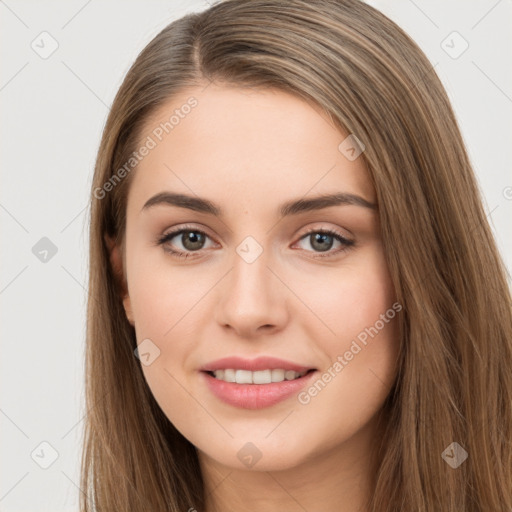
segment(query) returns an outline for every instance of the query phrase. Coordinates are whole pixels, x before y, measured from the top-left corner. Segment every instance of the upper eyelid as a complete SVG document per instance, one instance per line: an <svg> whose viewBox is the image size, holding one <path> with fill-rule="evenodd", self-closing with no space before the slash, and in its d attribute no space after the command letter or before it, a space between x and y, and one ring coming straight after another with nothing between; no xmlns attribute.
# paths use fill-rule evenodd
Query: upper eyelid
<svg viewBox="0 0 512 512"><path fill-rule="evenodd" d="M165 237L172 234L175 236L184 231L197 231L202 232L206 235L215 240L215 236L210 235L208 229L200 225L184 224L183 226L179 226L175 228L170 228L168 232L164 232L161 236L161 238ZM335 227L335 228L326 226L326 225L319 222L318 225L314 225L305 229L305 231L299 236L303 237L311 232L322 231L346 231L349 235L342 234L343 237L349 240L352 234L348 229L344 228Z"/></svg>
<svg viewBox="0 0 512 512"><path fill-rule="evenodd" d="M215 241L215 237L210 235L207 229L202 227L190 226L185 225L180 227L170 229L170 231L166 233L162 234L160 238L166 238L172 235L171 239L183 232L188 231L195 231L203 233L211 239Z"/></svg>

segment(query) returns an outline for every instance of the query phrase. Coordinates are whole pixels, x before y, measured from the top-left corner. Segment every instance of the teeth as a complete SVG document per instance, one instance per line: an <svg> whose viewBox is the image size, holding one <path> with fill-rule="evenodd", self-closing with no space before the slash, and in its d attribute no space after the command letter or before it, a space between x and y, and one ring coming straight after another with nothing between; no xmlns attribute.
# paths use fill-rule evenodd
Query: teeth
<svg viewBox="0 0 512 512"><path fill-rule="evenodd" d="M227 369L213 371L215 378L228 382L235 382L239 384L265 384L277 382L281 382L285 380L293 380L303 376L308 372L306 370L300 373L292 370L276 369L270 369L255 371Z"/></svg>
<svg viewBox="0 0 512 512"><path fill-rule="evenodd" d="M272 370L271 371L271 378L273 382L280 382L284 380L285 378L285 370L279 369L274 369Z"/></svg>
<svg viewBox="0 0 512 512"><path fill-rule="evenodd" d="M236 383L241 384L251 384L252 382L252 373L251 371L243 370L236 370L235 375L235 379Z"/></svg>

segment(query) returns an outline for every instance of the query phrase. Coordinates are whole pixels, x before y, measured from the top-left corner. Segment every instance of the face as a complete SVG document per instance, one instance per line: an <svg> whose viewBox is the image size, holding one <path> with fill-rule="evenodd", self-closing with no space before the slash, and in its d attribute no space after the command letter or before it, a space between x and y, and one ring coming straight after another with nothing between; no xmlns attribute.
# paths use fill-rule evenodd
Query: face
<svg viewBox="0 0 512 512"><path fill-rule="evenodd" d="M127 278L126 314L135 329L143 373L158 404L177 429L197 447L201 457L232 468L267 470L292 468L341 447L367 429L381 407L394 380L398 346L396 317L400 308L396 303L380 237L376 196L357 145L334 127L318 108L294 96L274 90L259 91L211 84L206 88L190 88L172 99L148 120L140 142L150 148L134 170L127 203L126 246L122 257L115 247L112 261L123 261ZM339 200L322 203L315 198L336 194ZM172 128L165 124L177 109ZM215 362L232 356L237 360Z"/></svg>

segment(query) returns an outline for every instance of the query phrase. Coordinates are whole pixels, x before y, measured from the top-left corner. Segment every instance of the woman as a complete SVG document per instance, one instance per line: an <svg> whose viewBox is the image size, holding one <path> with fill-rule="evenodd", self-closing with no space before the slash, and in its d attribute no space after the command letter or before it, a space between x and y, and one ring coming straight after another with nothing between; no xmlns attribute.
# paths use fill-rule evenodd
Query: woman
<svg viewBox="0 0 512 512"><path fill-rule="evenodd" d="M356 0L316 1L228 0L169 24L140 54L115 97L99 150L91 194L90 285L87 338L87 420L82 473L82 510L257 511L285 510L364 511L503 511L512 509L512 318L505 272L488 224L469 159L445 91L424 54L402 30L378 11Z"/></svg>

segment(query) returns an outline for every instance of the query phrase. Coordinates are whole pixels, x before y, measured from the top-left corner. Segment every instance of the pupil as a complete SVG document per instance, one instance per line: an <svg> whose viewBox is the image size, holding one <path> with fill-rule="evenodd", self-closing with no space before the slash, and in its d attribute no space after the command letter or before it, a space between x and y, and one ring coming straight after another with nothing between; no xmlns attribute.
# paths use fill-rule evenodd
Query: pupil
<svg viewBox="0 0 512 512"><path fill-rule="evenodd" d="M183 244L186 249L191 250L197 249L201 248L201 244L204 242L203 235L192 231L188 231L183 234L182 241Z"/></svg>
<svg viewBox="0 0 512 512"><path fill-rule="evenodd" d="M324 251L329 250L332 246L332 236L324 233L317 233L312 235L313 238L312 245L315 249L315 244L320 243L317 247L320 251ZM326 239L329 240L330 238L330 243L325 244Z"/></svg>

